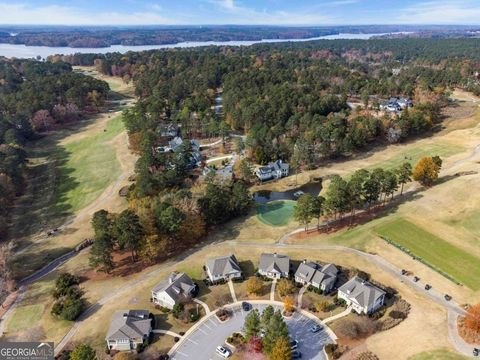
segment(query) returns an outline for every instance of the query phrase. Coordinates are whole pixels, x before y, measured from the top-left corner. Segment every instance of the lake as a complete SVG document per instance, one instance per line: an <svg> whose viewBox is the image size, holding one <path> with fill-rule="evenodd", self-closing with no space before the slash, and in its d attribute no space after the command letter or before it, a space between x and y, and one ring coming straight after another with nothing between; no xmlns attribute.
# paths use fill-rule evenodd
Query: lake
<svg viewBox="0 0 480 360"><path fill-rule="evenodd" d="M343 39L368 39L374 36L385 35L388 33L374 34L359 34L339 33L341 34L330 35L318 37L302 39L266 39L255 41L232 41L218 42L214 41L202 42L182 42L174 44L159 45L133 46L114 45L104 48L81 48L59 47L35 46L28 46L17 44L0 44L0 56L22 58L33 58L38 56L45 58L51 55L59 54L68 55L78 53L97 53L102 54L114 52L125 53L129 51L142 51L158 49L181 48L208 46L250 46L254 44L263 43L294 42L301 42L324 39L328 40Z"/></svg>
<svg viewBox="0 0 480 360"><path fill-rule="evenodd" d="M289 190L280 192L267 190L262 190L258 191L253 194L253 199L259 204L263 204L267 203L271 201L284 200L297 200L297 198L294 194L298 191L301 191L305 193L310 193L312 196L317 197L322 189L322 181L317 181L315 182L310 182L306 184L296 188Z"/></svg>

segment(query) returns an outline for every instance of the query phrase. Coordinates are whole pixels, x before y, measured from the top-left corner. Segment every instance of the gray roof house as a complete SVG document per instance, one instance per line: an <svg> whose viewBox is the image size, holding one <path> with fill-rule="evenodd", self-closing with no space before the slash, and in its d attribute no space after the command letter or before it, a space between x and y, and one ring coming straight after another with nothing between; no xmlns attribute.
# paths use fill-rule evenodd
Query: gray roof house
<svg viewBox="0 0 480 360"><path fill-rule="evenodd" d="M242 272L237 260L235 256L232 253L231 255L213 258L209 258L206 263L206 271L210 281L215 282L222 280L228 281L228 280L242 277Z"/></svg>
<svg viewBox="0 0 480 360"><path fill-rule="evenodd" d="M175 304L187 302L194 296L197 290L197 286L187 274L183 273L176 273L174 272L164 281L155 286L152 290L152 301L156 304L167 308L172 309Z"/></svg>
<svg viewBox="0 0 480 360"><path fill-rule="evenodd" d="M304 285L312 286L326 293L330 292L332 290L337 279L338 270L335 265L331 264L327 264L323 266L313 262L307 262L305 259L299 266L295 274L295 281Z"/></svg>
<svg viewBox="0 0 480 360"><path fill-rule="evenodd" d="M265 181L273 179L278 179L289 175L289 164L285 163L281 160L277 160L268 164L269 165L258 168L255 172L256 176L262 181Z"/></svg>
<svg viewBox="0 0 480 360"><path fill-rule="evenodd" d="M152 320L149 316L150 312L146 310L119 310L114 313L106 338L107 345L110 350L127 351L136 349L139 344L143 344L148 338L152 330Z"/></svg>
<svg viewBox="0 0 480 360"><path fill-rule="evenodd" d="M382 306L384 304L386 292L370 283L356 276L355 276L338 289L338 298L344 299L348 305L352 307L359 314L363 313L367 314L372 313Z"/></svg>
<svg viewBox="0 0 480 360"><path fill-rule="evenodd" d="M275 278L288 277L290 268L290 259L288 256L275 253L261 253L260 259L258 273L264 276L275 279Z"/></svg>

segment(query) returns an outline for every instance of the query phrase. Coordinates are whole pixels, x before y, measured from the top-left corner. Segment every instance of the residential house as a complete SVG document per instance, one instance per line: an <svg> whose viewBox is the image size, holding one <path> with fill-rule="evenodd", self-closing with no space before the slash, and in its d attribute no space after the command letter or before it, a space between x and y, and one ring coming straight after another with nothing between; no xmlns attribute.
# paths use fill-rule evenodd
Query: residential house
<svg viewBox="0 0 480 360"><path fill-rule="evenodd" d="M164 281L155 286L152 291L152 301L156 304L173 310L174 305L187 302L198 293L198 287L186 273L178 273L174 272Z"/></svg>
<svg viewBox="0 0 480 360"><path fill-rule="evenodd" d="M355 276L338 289L338 298L345 300L347 305L351 305L356 312L360 314L362 313L369 314L374 312L384 304L386 292L366 281L356 276Z"/></svg>
<svg viewBox="0 0 480 360"><path fill-rule="evenodd" d="M337 279L338 270L336 266L332 264L327 264L323 266L313 262L307 262L305 259L299 266L296 272L294 277L296 282L305 285L314 287L326 293L330 292L332 290Z"/></svg>
<svg viewBox="0 0 480 360"><path fill-rule="evenodd" d="M290 259L288 256L275 253L261 253L260 259L258 273L263 276L270 277L268 278L276 279L284 277L289 278L290 263Z"/></svg>
<svg viewBox="0 0 480 360"><path fill-rule="evenodd" d="M142 344L147 341L152 331L152 318L150 318L150 313L146 310L121 310L114 313L110 327L107 333L106 339L108 350L128 351L136 349L138 345Z"/></svg>
<svg viewBox="0 0 480 360"><path fill-rule="evenodd" d="M255 172L256 176L262 181L265 181L274 179L278 179L289 175L289 163L284 163L281 159L276 161L268 164L269 165L258 168Z"/></svg>
<svg viewBox="0 0 480 360"><path fill-rule="evenodd" d="M231 255L219 257L211 258L207 260L205 269L209 278L211 282L217 282L222 280L227 281L231 279L235 279L242 278L243 275L237 259L232 253Z"/></svg>
<svg viewBox="0 0 480 360"><path fill-rule="evenodd" d="M178 125L174 123L169 123L167 124L162 124L158 126L157 130L160 134L162 137L173 138L177 136L179 132L178 129L179 131Z"/></svg>

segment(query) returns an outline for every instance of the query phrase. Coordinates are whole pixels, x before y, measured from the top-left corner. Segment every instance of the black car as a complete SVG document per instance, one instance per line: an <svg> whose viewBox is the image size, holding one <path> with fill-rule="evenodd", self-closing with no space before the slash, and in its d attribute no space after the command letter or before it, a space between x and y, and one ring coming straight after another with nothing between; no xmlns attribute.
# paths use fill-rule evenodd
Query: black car
<svg viewBox="0 0 480 360"><path fill-rule="evenodd" d="M445 295L444 297L446 301L450 301L452 298L450 295L446 294Z"/></svg>
<svg viewBox="0 0 480 360"><path fill-rule="evenodd" d="M421 279L417 276L414 276L413 279L414 282L417 282Z"/></svg>
<svg viewBox="0 0 480 360"><path fill-rule="evenodd" d="M250 304L247 302L242 302L242 307L244 311L250 311L252 307L251 304Z"/></svg>
<svg viewBox="0 0 480 360"><path fill-rule="evenodd" d="M425 286L425 290L430 290L431 289L431 285L427 284Z"/></svg>
<svg viewBox="0 0 480 360"><path fill-rule="evenodd" d="M292 359L298 359L302 358L302 355L300 351L294 350L293 352L292 350L291 356L292 354Z"/></svg>
<svg viewBox="0 0 480 360"><path fill-rule="evenodd" d="M480 350L478 348L474 348L473 351L473 356L479 356L480 354Z"/></svg>

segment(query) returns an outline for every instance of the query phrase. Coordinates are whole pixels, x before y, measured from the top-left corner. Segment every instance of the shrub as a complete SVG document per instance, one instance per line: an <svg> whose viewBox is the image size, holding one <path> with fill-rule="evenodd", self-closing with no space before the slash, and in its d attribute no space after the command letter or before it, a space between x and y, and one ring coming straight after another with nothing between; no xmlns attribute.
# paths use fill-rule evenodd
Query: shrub
<svg viewBox="0 0 480 360"><path fill-rule="evenodd" d="M173 316L177 319L179 319L182 314L184 310L184 305L181 303L174 305L172 311Z"/></svg>
<svg viewBox="0 0 480 360"><path fill-rule="evenodd" d="M251 294L258 295L261 291L263 287L263 284L261 280L260 280L256 277L250 277L246 282L246 289L248 294Z"/></svg>
<svg viewBox="0 0 480 360"><path fill-rule="evenodd" d="M276 286L277 289L281 297L282 296L283 297L294 293L295 289L295 287L291 281L287 279L283 278L279 280Z"/></svg>

